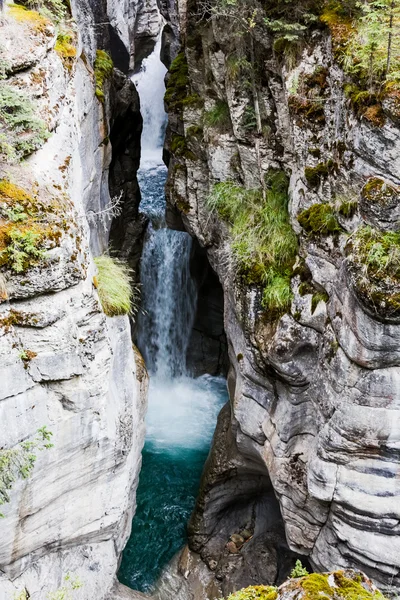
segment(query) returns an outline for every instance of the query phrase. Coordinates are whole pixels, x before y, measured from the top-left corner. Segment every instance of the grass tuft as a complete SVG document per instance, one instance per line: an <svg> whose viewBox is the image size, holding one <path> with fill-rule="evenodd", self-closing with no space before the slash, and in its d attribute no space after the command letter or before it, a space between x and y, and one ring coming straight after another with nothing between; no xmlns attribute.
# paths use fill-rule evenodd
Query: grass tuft
<svg viewBox="0 0 400 600"><path fill-rule="evenodd" d="M290 285L293 264L297 253L297 238L290 224L288 210L288 179L284 171L270 170L267 177L265 194L259 189L246 189L231 181L223 182L215 185L207 201L209 208L217 211L221 218L229 223L232 237L232 248L238 264L240 274L244 282L264 285L263 305L271 310L286 311L289 307L292 295Z"/></svg>
<svg viewBox="0 0 400 600"><path fill-rule="evenodd" d="M231 123L229 107L226 101L218 100L213 108L205 112L204 117L204 121L207 126L212 127L222 132L228 131L231 127Z"/></svg>
<svg viewBox="0 0 400 600"><path fill-rule="evenodd" d="M94 261L98 270L98 274L94 279L94 283L97 289L102 307L105 314L110 317L128 314L135 314L138 309L138 288L133 286L131 281L132 271L128 265L124 262L106 255L95 257Z"/></svg>

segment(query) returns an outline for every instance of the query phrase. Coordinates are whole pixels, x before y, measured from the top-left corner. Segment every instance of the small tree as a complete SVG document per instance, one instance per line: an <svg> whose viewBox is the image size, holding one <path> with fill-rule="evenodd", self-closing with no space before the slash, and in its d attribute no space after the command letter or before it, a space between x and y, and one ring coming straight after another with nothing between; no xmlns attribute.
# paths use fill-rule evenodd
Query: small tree
<svg viewBox="0 0 400 600"><path fill-rule="evenodd" d="M369 0L356 2L361 15L356 22L357 34L353 37L348 46L347 57L345 63L347 70L367 79L368 88L372 93L377 85L385 81L400 81L400 0Z"/></svg>

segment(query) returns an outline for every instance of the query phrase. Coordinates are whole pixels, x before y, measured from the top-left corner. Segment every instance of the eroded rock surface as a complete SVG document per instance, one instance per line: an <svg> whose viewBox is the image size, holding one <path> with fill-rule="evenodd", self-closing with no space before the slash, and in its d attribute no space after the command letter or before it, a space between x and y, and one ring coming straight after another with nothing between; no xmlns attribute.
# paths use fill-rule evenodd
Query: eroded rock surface
<svg viewBox="0 0 400 600"><path fill-rule="evenodd" d="M2 27L2 59L8 61L8 77L2 84L14 87L30 99L50 133L40 149L26 157L25 162L0 163L2 245L0 323L0 450L20 452L21 444L31 443L44 426L51 434L52 448L31 450L37 457L29 478L16 478L1 509L0 536L0 597L8 600L18 596L41 600L53 593L80 581L73 598L106 599L114 583L119 558L130 532L144 436L144 416L147 399L147 374L140 354L132 344L128 317L105 317L92 279L96 272L92 257L107 250L112 215L108 179L112 149L109 139L110 128L119 117L136 124L130 140L119 135L113 166L113 194L122 192L124 201L134 202L136 154L133 147L140 127L138 100L134 88L121 72L115 72L104 82L105 102L96 97L93 64L96 48L104 49L108 41L97 30L96 18L108 18L81 1L73 7L79 35L71 34L74 51L67 59L56 45L56 30L49 22L38 27L32 16L17 18L7 4ZM3 243L5 227L25 233L27 226L34 232L29 240L45 239L45 249L39 254L22 246L27 256L17 254L22 250ZM132 168L128 180L116 175L123 153ZM109 11L120 11L122 3L111 3ZM120 99L111 98L113 88Z"/></svg>
<svg viewBox="0 0 400 600"><path fill-rule="evenodd" d="M198 7L178 2L185 47L179 63L188 78L177 92L169 91L170 121L167 146L170 165L167 190L171 214L178 211L187 230L205 247L224 290L224 320L231 366L229 385L232 412L229 426L244 474L251 476L254 466L278 499L288 545L293 551L308 556L316 570L359 567L382 586L400 586L399 440L400 435L398 343L399 327L396 313L384 288L376 287L376 299L367 305L359 291L359 273L351 270L351 234L368 223L387 231L397 231L398 222L395 210L399 180L400 134L395 117L388 113L380 127L356 116L343 91L344 75L332 56L332 43L328 30L317 30L294 68L274 54L269 34L256 38L255 51L262 72L257 94L266 129L259 133L243 119L247 108L252 106L251 95L232 74L231 59L235 49L223 18L208 20L200 31ZM247 188L260 188L270 168L284 170L290 177L290 219L299 241L298 257L291 281L293 301L285 315L270 314L262 305L262 287L242 281L231 246L228 224L206 205L214 183L231 180ZM220 535L221 514L225 514L230 530L224 541L247 525L240 512L243 491L240 484L225 495L211 459L207 466L198 503L192 522L189 544L208 561L219 563L223 545ZM293 81L312 76L320 75L322 104L318 118L306 118L297 104ZM329 204L336 209L335 232L305 229L296 218L309 208ZM227 108L228 124L218 125L205 118L219 101ZM365 185L373 177L380 194L378 203L370 189L366 196ZM216 438L212 456L217 455L220 441ZM261 512L264 519L272 510L266 506ZM245 561L243 549L239 549L240 560Z"/></svg>

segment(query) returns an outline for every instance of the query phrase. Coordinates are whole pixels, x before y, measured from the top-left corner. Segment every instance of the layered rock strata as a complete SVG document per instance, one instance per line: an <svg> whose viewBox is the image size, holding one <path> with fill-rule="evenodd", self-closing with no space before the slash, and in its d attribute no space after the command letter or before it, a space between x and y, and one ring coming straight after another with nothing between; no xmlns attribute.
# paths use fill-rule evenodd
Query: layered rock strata
<svg viewBox="0 0 400 600"><path fill-rule="evenodd" d="M395 106L389 102L383 104L384 117L379 123L357 116L342 88L346 79L333 54L329 30L316 27L294 63L273 50L271 34L253 35L254 53L258 67L257 98L263 129L257 133L254 109L254 84L243 87L232 62L238 41L232 33L232 21L211 17L202 4L179 2L184 48L171 72L170 81L176 83L179 68L184 77L178 95L169 90L170 123L167 148L169 162L168 200L171 212L179 212L186 229L206 248L210 263L217 274L224 290L224 320L231 366L229 381L231 408L230 431L241 460L252 464L254 468L242 467L249 476L255 470L270 484L279 503L276 519L282 518L289 548L309 558L316 570L359 567L382 586L400 586L399 445L400 441L399 340L398 312L391 298L398 288L362 279L362 258L352 240L359 240L366 224L377 227L379 232L398 230L397 207L399 176L400 136ZM208 199L217 182L233 181L244 189L261 189L271 169L284 171L289 177L289 218L298 238L298 256L291 274L292 306L283 314L272 313L262 303L262 286L243 280L232 248L229 223L208 207ZM216 478L210 461L192 522L189 543L217 573L231 535L247 525L237 512L243 495L236 467L231 471L232 486L227 493ZM329 210L336 216L330 227L310 226L310 215ZM220 514L226 514L225 543L219 540ZM302 110L316 98L319 112ZM215 106L225 111L225 121L217 121ZM373 283L376 293L372 301L368 293ZM265 505L264 518L274 513ZM212 453L218 454L218 439Z"/></svg>
<svg viewBox="0 0 400 600"><path fill-rule="evenodd" d="M114 581L120 555L130 532L144 436L147 376L141 356L132 344L128 316L108 318L103 314L93 279L96 272L92 257L107 250L113 203L108 188L110 161L113 175L112 193L133 197L136 185L134 168L128 181L121 176L121 162L135 156L137 139L114 134L119 117L137 123L130 135L140 132L139 104L133 85L116 69L104 82L104 101L95 95L94 63L97 49L113 51L111 41L98 30L105 20L130 26L121 3L109 3L109 15L83 2L72 5L76 23L68 21L69 47L60 47L55 28L48 19L6 5L1 28L1 57L7 74L2 90L15 90L35 106L35 116L48 130L41 148L27 156L23 163L14 160L0 165L1 228L0 379L0 454L17 460L11 471L2 463L0 490L9 488L1 509L0 534L0 598L42 600L55 593L67 594L73 589L75 599L107 599ZM128 57L132 46L127 28L118 32ZM37 443L39 430L49 432L52 448ZM16 228L23 237L29 225L31 233L17 246ZM29 474L23 470L33 453L35 462ZM37 240L44 240L45 250L36 249ZM16 477L15 464L20 464L22 477Z"/></svg>

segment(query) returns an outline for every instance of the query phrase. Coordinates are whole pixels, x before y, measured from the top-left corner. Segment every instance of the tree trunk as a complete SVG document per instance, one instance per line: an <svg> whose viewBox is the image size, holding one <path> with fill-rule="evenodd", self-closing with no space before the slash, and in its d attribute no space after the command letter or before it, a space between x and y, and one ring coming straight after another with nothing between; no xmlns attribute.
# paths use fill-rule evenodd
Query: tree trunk
<svg viewBox="0 0 400 600"><path fill-rule="evenodd" d="M386 72L385 75L387 79L389 73L391 60L392 47L393 25L394 11L396 3L396 0L391 0L390 8L389 27L388 35L387 54Z"/></svg>
<svg viewBox="0 0 400 600"><path fill-rule="evenodd" d="M250 46L251 68L251 81L253 98L255 115L256 119L257 129L257 133L260 134L262 130L260 111L256 83L254 70L255 68L254 43L252 35L250 33Z"/></svg>

